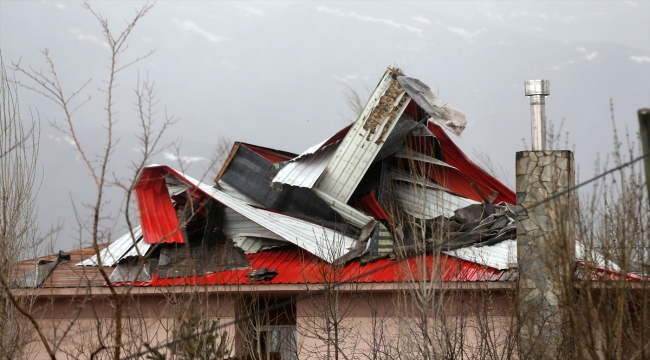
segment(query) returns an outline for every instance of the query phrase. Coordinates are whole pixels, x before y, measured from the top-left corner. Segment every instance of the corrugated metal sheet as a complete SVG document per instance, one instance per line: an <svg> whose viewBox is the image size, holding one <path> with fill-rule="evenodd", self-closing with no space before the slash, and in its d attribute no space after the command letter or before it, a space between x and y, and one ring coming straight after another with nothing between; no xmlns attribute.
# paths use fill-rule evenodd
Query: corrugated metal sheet
<svg viewBox="0 0 650 360"><path fill-rule="evenodd" d="M445 252L446 254L479 264L481 264L499 269L505 269L512 268L517 266L517 247L516 240L505 240L492 246L474 246ZM576 261L580 263L586 261L601 269L610 270L616 272L621 272L620 266L611 261L606 260L603 256L592 249L589 259L585 259L585 252L584 245L580 242L576 240L576 254L575 252Z"/></svg>
<svg viewBox="0 0 650 360"><path fill-rule="evenodd" d="M467 122L464 114L445 103L438 98L428 86L417 79L399 75L398 80L400 84L419 106L428 113L431 117L439 122L443 126L457 135L459 137L466 126Z"/></svg>
<svg viewBox="0 0 650 360"><path fill-rule="evenodd" d="M442 184L444 184L454 192L474 199L478 201L481 198L477 196L475 198L469 195L477 192L470 186L465 186L464 193L462 188L454 189L453 182L466 177L469 183L475 183L483 191L485 196L489 196L487 189L492 189L499 193L493 203L506 202L512 204L516 204L516 195L514 191L506 186L469 159L455 143L451 140L442 127L432 121L428 121L428 127L433 133L439 141L443 153L443 157L448 164L459 170L457 172L449 171L444 171L445 169L441 168L442 171L432 172L432 178Z"/></svg>
<svg viewBox="0 0 650 360"><path fill-rule="evenodd" d="M408 182L416 185L423 186L444 191L448 191L450 190L436 183L431 181L427 178L414 176L406 171L393 167L391 170L389 175L392 180L396 180Z"/></svg>
<svg viewBox="0 0 650 360"><path fill-rule="evenodd" d="M278 172L273 181L294 186L311 188L316 182L329 163L340 143L338 142L320 149L318 148L310 154L303 155L287 164Z"/></svg>
<svg viewBox="0 0 650 360"><path fill-rule="evenodd" d="M56 266L41 286L44 288L73 288L93 286L102 286L105 282L100 273L99 267L81 267L74 265L95 255L95 251L93 247L78 249L66 252L71 256L71 261L66 263L62 263ZM111 267L102 267L109 277L115 268ZM99 245L100 251L105 248L107 244ZM56 255L43 258L50 259L56 257Z"/></svg>
<svg viewBox="0 0 650 360"><path fill-rule="evenodd" d="M320 143L313 146L308 149L295 158L290 160L290 162L298 161L299 160L306 156L313 154L319 150L343 139L349 131L353 124L350 124L338 132L334 135L325 140Z"/></svg>
<svg viewBox="0 0 650 360"><path fill-rule="evenodd" d="M257 206L262 206L251 198L243 194L227 183L223 180L219 180L217 183L218 189L225 193L229 195L250 205Z"/></svg>
<svg viewBox="0 0 650 360"><path fill-rule="evenodd" d="M612 261L606 260L602 254L591 248L587 256L585 247L583 243L579 241L576 241L575 256L577 260L583 261L588 263L593 264L604 269L607 269L615 271L621 271L620 267Z"/></svg>
<svg viewBox="0 0 650 360"><path fill-rule="evenodd" d="M240 237L265 238L280 240L284 240L283 238L264 227L238 213L231 209L227 208L224 211L223 227L227 238Z"/></svg>
<svg viewBox="0 0 650 360"><path fill-rule="evenodd" d="M342 202L347 202L382 147L384 142L396 124L410 100L390 71L387 71L372 95L364 110L345 137L316 184L315 187L321 190Z"/></svg>
<svg viewBox="0 0 650 360"><path fill-rule="evenodd" d="M475 263L484 265L501 270L517 267L517 245L516 240L505 240L492 246L475 246L453 250L454 251L446 251L445 253L452 256Z"/></svg>
<svg viewBox="0 0 650 360"><path fill-rule="evenodd" d="M333 271L329 264L325 264L317 257L294 248L280 248L246 255L252 269L259 269L264 268L277 271L277 275L270 280L251 282L248 277L251 269L226 271L194 277L160 279L155 275L150 283L138 284L144 286L203 285L221 284L226 285L261 283L266 284L324 284L337 282L346 283L390 283L416 281L420 278L420 274L425 274L426 280L436 280L448 282L501 281L509 281L514 280L516 273L511 269L501 270L469 262L455 257L427 255L425 261L426 269L420 268L422 262L413 258L400 262L395 260L383 259L364 265L357 261L346 264L342 271Z"/></svg>
<svg viewBox="0 0 650 360"><path fill-rule="evenodd" d="M236 247L240 248L246 254L253 254L263 250L269 250L275 248L281 247L290 243L280 240L276 240L263 238L246 236L237 236L232 238L232 240Z"/></svg>
<svg viewBox="0 0 650 360"><path fill-rule="evenodd" d="M138 261L121 263L116 266L112 274L110 275L109 280L112 283L118 283L128 281L135 281L142 282L151 280L153 274L151 270L157 263L157 259L147 259L141 267Z"/></svg>
<svg viewBox="0 0 650 360"><path fill-rule="evenodd" d="M129 256L137 256L139 251L141 255L145 255L151 245L143 241L142 242L142 231L141 226L138 226L133 229L133 233L135 239L131 237L131 233L129 232L113 242L107 247L100 251L99 255L102 265L111 267L114 266L122 259ZM90 258L76 264L78 266L98 266L99 263L96 255ZM137 244L137 247L133 246Z"/></svg>
<svg viewBox="0 0 650 360"><path fill-rule="evenodd" d="M369 216L364 214L360 211L349 205L338 200L326 193L319 189L313 189L313 191L326 202L338 213L347 221L354 226L361 228L375 219Z"/></svg>
<svg viewBox="0 0 650 360"><path fill-rule="evenodd" d="M437 159L418 152L413 150L408 149L402 146L397 152L394 157L401 158L428 163L443 166L452 168L456 169L454 167L442 161Z"/></svg>
<svg viewBox="0 0 650 360"><path fill-rule="evenodd" d="M169 196L169 191L166 185L165 173L162 166L155 165L143 169L139 175L134 190L140 216L140 221L143 233L144 241L151 244L156 243L184 243L185 239L181 230L177 214Z"/></svg>
<svg viewBox="0 0 650 360"><path fill-rule="evenodd" d="M132 248L120 258L123 259L130 257L133 257L142 256L146 255L148 251L152 245L148 243L146 243L140 236L140 239L133 248Z"/></svg>
<svg viewBox="0 0 650 360"><path fill-rule="evenodd" d="M393 188L398 202L404 211L415 217L425 219L432 219L441 216L449 217L453 216L455 210L474 204L478 202L447 193L443 191L426 187L398 184Z"/></svg>
<svg viewBox="0 0 650 360"><path fill-rule="evenodd" d="M285 215L255 208L211 186L202 183L190 177L177 172L166 166L148 167L142 171L164 171L198 188L202 192L243 216L287 240L305 249L329 262L333 262L337 258L343 255L353 248L356 241L330 229L302 220Z"/></svg>

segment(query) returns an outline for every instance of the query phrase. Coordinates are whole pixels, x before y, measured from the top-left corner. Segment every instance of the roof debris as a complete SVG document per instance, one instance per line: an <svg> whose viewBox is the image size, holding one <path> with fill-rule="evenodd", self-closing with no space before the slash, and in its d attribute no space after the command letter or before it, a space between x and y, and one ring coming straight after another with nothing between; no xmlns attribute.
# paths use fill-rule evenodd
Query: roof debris
<svg viewBox="0 0 650 360"><path fill-rule="evenodd" d="M205 184L166 166L150 165L140 173L134 189L142 225L112 243L98 254L78 263L82 266L96 266L115 267L109 280L115 284L133 283L137 286L161 286L175 284L228 284L234 281L284 283L316 281L307 270L323 262L345 266L344 277L350 278L364 266L370 267L426 252L429 262L436 256L444 257L445 279L452 281L500 280L511 279L513 243L515 222L511 204L515 203L515 193L468 159L446 134L444 128L459 136L466 125L465 115L442 102L422 81L402 75L398 69L388 68L356 121L300 155L236 141L213 185ZM356 279L367 282L397 281L399 272L391 267L380 274ZM19 283L25 287L37 286L43 281L29 281L27 272ZM453 267L461 270L452 275Z"/></svg>
<svg viewBox="0 0 650 360"><path fill-rule="evenodd" d="M71 256L61 251L60 251L57 257L53 260L39 260L34 269L26 271L15 278L12 282L11 287L14 288L36 288L41 286L56 266L62 263L70 262Z"/></svg>

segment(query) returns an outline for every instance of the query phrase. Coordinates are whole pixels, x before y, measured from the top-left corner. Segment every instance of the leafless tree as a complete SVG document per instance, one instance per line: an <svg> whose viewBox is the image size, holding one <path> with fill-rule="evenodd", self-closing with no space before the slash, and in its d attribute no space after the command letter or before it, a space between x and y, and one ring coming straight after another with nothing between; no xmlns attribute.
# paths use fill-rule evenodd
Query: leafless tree
<svg viewBox="0 0 650 360"><path fill-rule="evenodd" d="M17 88L7 73L0 52L0 226L0 310L0 356L8 359L24 356L27 351L26 345L31 340L32 334L30 322L35 323L35 318L23 315L29 314L32 297L15 298L8 289L11 281L17 271L17 263L28 258L35 258L39 239L36 216L35 199L38 188L36 178L39 137L39 119L24 120L21 116Z"/></svg>
<svg viewBox="0 0 650 360"><path fill-rule="evenodd" d="M120 32L113 32L108 20L93 10L89 3L84 2L83 6L96 18L102 29L109 52L108 71L101 90L105 96L104 143L102 153L92 155L77 133L76 112L90 100L90 95L82 99L84 92L91 80L74 90L68 91L65 83L60 79L54 62L47 49L43 51L47 67L45 71L25 67L19 62L14 64L14 70L27 80L17 80L15 84L42 95L51 100L61 109L63 116L62 121L54 121L52 125L71 139L89 174L95 187L95 198L76 207L78 209L90 209L87 218L84 212L77 213L78 226L81 236L90 240L97 253L101 250L100 246L111 240L111 224L115 218L104 210L107 204L106 191L109 186L116 186L125 190L126 203L123 214L133 237L133 222L130 208L132 191L137 175L150 159L160 148L160 140L163 133L174 121L173 117L165 114L162 121L157 121L155 91L152 83L147 79L139 80L135 88L137 117L140 123L141 131L137 136L141 146L140 159L132 163L133 177L125 180L113 178L110 161L118 140L115 136L114 127L117 121L115 106L116 88L119 75L126 69L152 54L151 52L124 60L128 46L127 41L135 26L151 9L153 5L148 3L136 10L134 15ZM109 275L102 265L102 259L98 257L99 270L111 293L109 302L114 310L113 315L106 321L97 321L94 331L95 342L86 343L86 348L92 344L96 347L91 350L91 357L103 354L117 360L121 355L125 345L123 333L124 329L124 315L130 299L129 292L133 284L129 285L127 291L117 290L109 280ZM51 358L55 358L61 339L46 339L42 331L36 327ZM66 336L73 324L69 324L62 332L61 336ZM92 289L88 288L87 296L92 298Z"/></svg>

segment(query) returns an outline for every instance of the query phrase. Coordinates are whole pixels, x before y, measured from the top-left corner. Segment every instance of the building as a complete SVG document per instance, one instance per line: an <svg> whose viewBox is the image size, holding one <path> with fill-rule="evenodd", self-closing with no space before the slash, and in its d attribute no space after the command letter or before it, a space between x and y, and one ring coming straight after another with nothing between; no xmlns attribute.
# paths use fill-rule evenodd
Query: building
<svg viewBox="0 0 650 360"><path fill-rule="evenodd" d="M237 142L213 183L206 184L166 166L151 165L140 173L134 190L139 212L139 225L114 242L26 262L12 284L23 297L34 296L33 312L58 353L77 358L111 350L119 328L122 353L136 357L149 346L171 354L170 348L157 346L191 337L190 349L175 348L176 355L194 351L213 352L239 358L282 359L311 358L427 358L494 351L516 356L520 333L514 304L524 289L541 294L539 313L557 311L557 303L549 308L546 290L536 288L534 274L520 288L518 263L524 258L517 244L517 235L541 238L547 222L567 220L553 204L541 210L555 212L548 221L514 209L520 192L525 198L531 189L520 190L520 175L532 186L546 170L536 170L538 161L518 160L518 190L517 194L471 161L452 141L447 131L460 135L466 124L464 115L439 100L426 85L389 67L356 122L299 155ZM594 265L585 276L619 277L616 265L584 256L576 261L573 252L586 253L569 235L567 246L571 269L588 262ZM539 167L556 166L547 182L555 182L557 193L571 186L572 160L549 152L549 161L539 159ZM44 355L36 341L34 351ZM211 348L200 341L207 341L217 347ZM533 255L537 247L527 244Z"/></svg>

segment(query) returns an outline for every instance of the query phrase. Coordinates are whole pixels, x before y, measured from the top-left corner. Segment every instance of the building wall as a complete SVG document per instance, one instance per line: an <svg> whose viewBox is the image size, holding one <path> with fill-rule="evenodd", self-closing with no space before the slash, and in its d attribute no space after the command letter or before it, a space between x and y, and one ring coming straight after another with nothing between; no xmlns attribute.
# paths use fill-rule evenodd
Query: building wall
<svg viewBox="0 0 650 360"><path fill-rule="evenodd" d="M517 335L511 329L513 311L509 294L503 291L460 290L437 292L424 307L414 299L418 297L411 291L370 291L365 288L354 291L331 292L297 302L294 310L282 310L256 324L268 321L281 326L294 325L297 333L296 353L300 359L336 358L337 351L345 354L345 358L358 359L382 358L421 359L424 352L452 355L462 352L467 356L492 351L505 355L513 349L512 338ZM77 299L59 298L40 298L35 304L36 313L47 337L60 343L57 357L88 359L92 351L98 348L98 339L102 338L107 345L111 344L114 331L113 307L108 298ZM188 307L186 301L188 295L159 294L133 296L123 321L125 356L144 349L144 342L156 345L173 339L174 323L187 315ZM254 310L291 298L285 293L277 296L271 293L263 296L244 296L236 298L229 294L209 295L209 301L201 300L202 308L207 309L213 319L225 323ZM232 356L247 358L257 350L245 349L244 332L255 331L253 327L237 327L231 325L225 328L229 339L228 345ZM36 338L31 358L44 359L49 358ZM423 323L427 325L430 340L425 348L423 339ZM252 306L252 299L257 299L259 306ZM426 312L426 322L419 321ZM241 302L251 305L242 309Z"/></svg>

